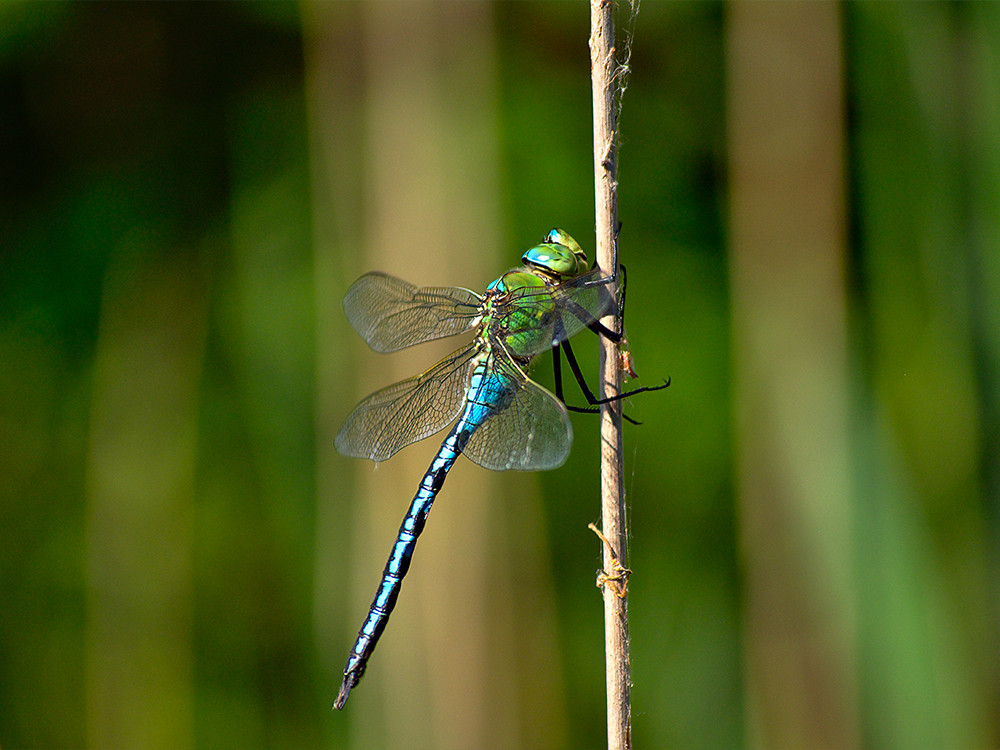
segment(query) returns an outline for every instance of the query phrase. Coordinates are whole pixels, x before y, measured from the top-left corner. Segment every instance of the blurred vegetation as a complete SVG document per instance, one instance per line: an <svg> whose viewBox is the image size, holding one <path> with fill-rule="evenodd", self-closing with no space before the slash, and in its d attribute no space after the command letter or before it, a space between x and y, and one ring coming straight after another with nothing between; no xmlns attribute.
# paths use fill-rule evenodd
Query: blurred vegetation
<svg viewBox="0 0 1000 750"><path fill-rule="evenodd" d="M460 464L446 485L379 653L343 713L330 713L345 657L434 439L377 468L334 455L330 436L359 395L435 361L429 351L391 362L366 352L341 315L338 301L358 273L377 267L420 283L484 287L552 226L563 226L592 250L592 152L586 3L291 4L7 2L0 6L0 747L600 747L605 744L602 609L593 581L601 546L585 526L599 518L597 420L574 414L576 445L567 466L541 475L500 476ZM845 3L820 28L777 3L746 15L720 3L645 3L638 13L621 121L620 204L622 258L629 267L628 334L645 384L671 376L671 388L628 404L641 426L626 430L634 742L637 747L821 746L825 738L874 749L1000 746L998 603L1000 439L1000 5ZM814 176L832 189L830 230L809 249L779 239L773 255L746 226L742 207L770 192L769 169L797 156L810 105L807 55L764 60L754 39L794 40L805 27L826 35L813 46L834 51L833 84L815 92L836 168ZM804 215L813 180L773 207L773 237L792 238ZM741 110L754 92L788 72L787 97L767 113ZM836 311L817 339L806 324L827 308ZM551 385L551 365L539 362L536 379Z"/></svg>

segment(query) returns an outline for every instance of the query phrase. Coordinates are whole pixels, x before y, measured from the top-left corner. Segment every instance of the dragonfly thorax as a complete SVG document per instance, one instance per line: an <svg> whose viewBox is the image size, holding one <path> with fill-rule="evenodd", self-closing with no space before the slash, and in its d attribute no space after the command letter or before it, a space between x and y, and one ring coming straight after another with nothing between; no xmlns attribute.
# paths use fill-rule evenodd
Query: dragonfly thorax
<svg viewBox="0 0 1000 750"><path fill-rule="evenodd" d="M554 302L548 291L554 286L552 281L528 269L516 269L506 273L490 285L482 306L483 316L480 330L487 332L490 338L501 345L508 355L524 360L551 346L552 319L556 312Z"/></svg>

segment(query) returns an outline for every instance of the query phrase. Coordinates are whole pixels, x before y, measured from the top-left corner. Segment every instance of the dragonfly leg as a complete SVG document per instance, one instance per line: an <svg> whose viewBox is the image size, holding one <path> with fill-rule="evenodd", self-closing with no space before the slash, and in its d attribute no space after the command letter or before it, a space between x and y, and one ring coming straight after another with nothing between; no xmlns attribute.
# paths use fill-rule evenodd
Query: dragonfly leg
<svg viewBox="0 0 1000 750"><path fill-rule="evenodd" d="M579 385L589 403L595 404L591 407L582 407L572 406L567 403L564 397L561 367L561 358L558 347L553 347L553 371L557 398L563 403L567 410L572 412L594 414L599 412L598 406L601 402L596 399L583 377L575 358L572 354L571 349L567 358L571 363L571 367ZM635 425L642 424L623 413L623 418Z"/></svg>
<svg viewBox="0 0 1000 750"><path fill-rule="evenodd" d="M594 333L618 345L622 359L622 366L629 377L636 377L625 334L625 304L627 285L627 274L625 265L621 263L622 284L618 302L618 319L621 332L610 329L598 321L594 321L587 326ZM568 360L589 404L593 406L621 399L641 392L658 390L668 387L670 383L669 377L662 385L635 389L603 400L596 399L588 388L576 362L568 341L563 342ZM638 425L635 421L623 414L628 421ZM617 278L617 274L611 280L612 284ZM585 412L594 411L586 409L578 409ZM617 242L618 233L616 231L615 240ZM619 223L618 232L622 228Z"/></svg>
<svg viewBox="0 0 1000 750"><path fill-rule="evenodd" d="M574 407L566 404L567 410L582 413L596 413L600 405L614 402L642 392L660 390L670 385L669 379L663 385L648 387L642 387L602 399L597 398L587 384L570 345L568 341L564 341L561 345L574 376L587 402L589 407ZM554 361L554 372L556 387L556 394L565 405L562 383L560 356L555 347L553 351ZM636 425L640 423L623 413L623 417L631 423Z"/></svg>
<svg viewBox="0 0 1000 750"><path fill-rule="evenodd" d="M553 360L553 372L556 394L557 399L565 405L571 410L575 410L570 408L566 402L563 391L562 375L561 368L561 359L558 346L552 348Z"/></svg>
<svg viewBox="0 0 1000 750"><path fill-rule="evenodd" d="M627 276L625 264L621 264L620 267L622 279L621 291L618 302L618 319L622 331L624 331L625 323L625 304L627 285ZM619 344L624 338L624 334L620 332L609 329L598 321L595 321L587 327L596 334L604 337L614 343ZM612 284L617 281L617 274L609 279Z"/></svg>

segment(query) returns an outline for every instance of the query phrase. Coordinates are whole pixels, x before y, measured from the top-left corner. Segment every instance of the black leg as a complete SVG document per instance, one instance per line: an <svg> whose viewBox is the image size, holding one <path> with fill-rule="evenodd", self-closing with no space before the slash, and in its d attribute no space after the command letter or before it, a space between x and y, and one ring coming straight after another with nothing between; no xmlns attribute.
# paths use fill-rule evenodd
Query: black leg
<svg viewBox="0 0 1000 750"><path fill-rule="evenodd" d="M608 328L598 321L595 321L587 326L596 334L603 336L612 342L618 344L623 338L623 334ZM625 319L625 299L627 287L627 275L625 266L621 265L622 284L621 291L618 302L618 318L621 322L621 327L624 331ZM614 283L617 277L612 278L610 283Z"/></svg>
<svg viewBox="0 0 1000 750"><path fill-rule="evenodd" d="M556 388L556 395L569 411L580 413L597 413L600 405L611 403L643 392L660 390L670 385L669 379L659 386L642 387L603 399L598 399L587 384L567 338L560 342L566 358L589 407L576 407L568 405L564 399L559 345L553 347L553 369ZM624 334L613 330L596 320L586 326L596 334L605 338L615 344L619 344L624 341ZM618 299L618 318L623 332L627 282L626 267L621 265L622 286ZM623 413L623 417L632 424L642 424ZM585 320L587 313L581 309L578 315L581 321ZM604 283L616 284L617 273ZM616 243L621 227L620 222L614 238ZM556 340L564 338L558 332L562 329L557 329Z"/></svg>
<svg viewBox="0 0 1000 750"><path fill-rule="evenodd" d="M623 336L619 333L610 329L609 329L598 321L595 321L587 326L587 327L596 334L603 337L616 344L621 342Z"/></svg>
<svg viewBox="0 0 1000 750"><path fill-rule="evenodd" d="M669 380L665 381L662 385L638 388L619 394L602 399L597 399L585 381L574 354L568 341L563 341L562 346L568 362L589 405L597 406L617 401L644 392L660 390L669 386Z"/></svg>
<svg viewBox="0 0 1000 750"><path fill-rule="evenodd" d="M566 403L563 392L563 388L561 368L561 359L558 346L552 347L553 361L553 371L556 393L556 397L571 411L575 410Z"/></svg>
<svg viewBox="0 0 1000 750"><path fill-rule="evenodd" d="M567 403L562 393L561 368L561 358L558 347L553 347L554 371L556 379L556 395L568 410L572 412L594 414L599 413L599 404L619 400L614 397L603 401L596 399L583 377L571 348L565 349L569 363L580 388L588 402L593 405L589 407L582 407L572 406ZM642 424L633 419L623 412L622 417L632 424L637 425ZM567 346L565 341L562 346Z"/></svg>
<svg viewBox="0 0 1000 750"><path fill-rule="evenodd" d="M566 404L563 394L560 355L556 348L553 349L554 363L554 374L556 382L556 395L566 406L568 410L580 413L597 413L600 405L611 403L643 392L660 390L669 386L669 381L665 381L664 385L637 388L617 395L602 399L597 398L587 384L570 345L568 341L564 341L561 346L576 380L587 402L590 407L576 407ZM623 413L623 418L634 425L642 424Z"/></svg>

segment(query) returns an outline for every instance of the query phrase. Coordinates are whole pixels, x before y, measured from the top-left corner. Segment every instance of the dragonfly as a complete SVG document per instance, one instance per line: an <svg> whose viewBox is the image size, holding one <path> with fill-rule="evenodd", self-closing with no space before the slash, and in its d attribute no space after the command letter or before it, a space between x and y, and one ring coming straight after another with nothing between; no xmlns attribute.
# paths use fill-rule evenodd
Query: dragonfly
<svg viewBox="0 0 1000 750"><path fill-rule="evenodd" d="M598 267L589 268L583 248L565 231L555 227L521 257L523 265L494 280L482 295L459 287L419 287L382 272L367 272L348 289L343 306L353 328L376 352L391 352L439 338L475 331L474 339L421 374L373 392L350 412L334 440L337 448L344 455L382 462L401 449L454 423L422 479L400 527L370 608L348 657L334 707L342 710L352 689L359 683L396 602L419 536L450 469L462 454L487 470L552 470L566 462L573 436L568 411L596 411L599 405L670 384L641 388L599 400L587 386L567 340L586 327L624 346L624 336L602 325L598 320L624 304L624 288L619 296L616 279ZM528 377L527 372L533 357L549 350L555 355L556 396ZM590 406L570 407L564 403L559 358L560 346Z"/></svg>

